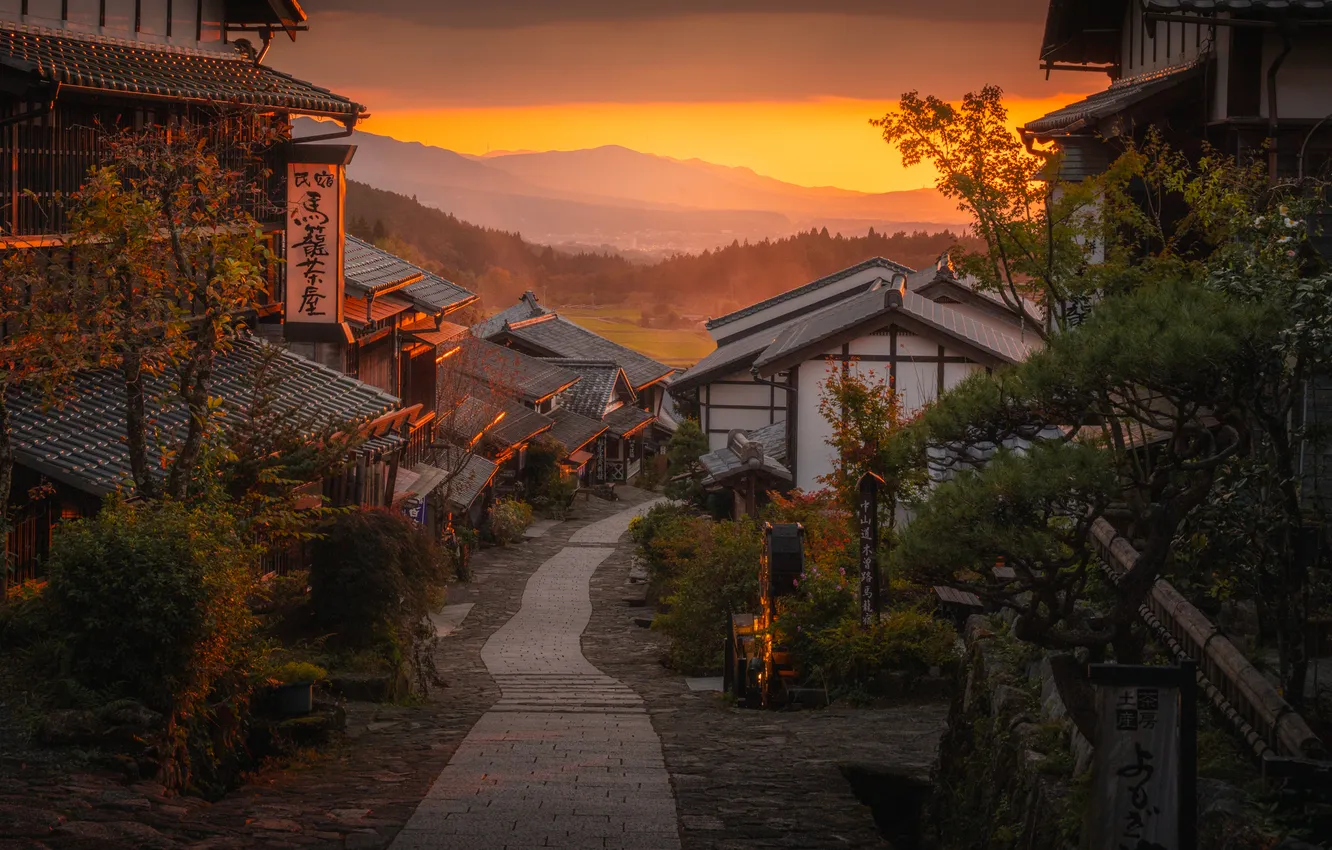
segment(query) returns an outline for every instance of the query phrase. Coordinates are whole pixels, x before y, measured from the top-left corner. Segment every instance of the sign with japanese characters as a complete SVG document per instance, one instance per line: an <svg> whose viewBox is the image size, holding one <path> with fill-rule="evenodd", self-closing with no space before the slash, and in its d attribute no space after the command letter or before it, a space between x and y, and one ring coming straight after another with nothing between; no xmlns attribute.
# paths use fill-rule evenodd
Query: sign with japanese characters
<svg viewBox="0 0 1332 850"><path fill-rule="evenodd" d="M286 322L296 324L340 324L343 320L343 289L344 211L345 169L341 164L295 163L288 164L288 197L286 227L287 284L286 289Z"/></svg>
<svg viewBox="0 0 1332 850"><path fill-rule="evenodd" d="M1121 683L1098 685L1098 725L1093 778L1092 827L1089 850L1193 850L1180 847L1179 813L1180 765L1180 692L1178 687L1162 687L1160 681L1149 686Z"/></svg>
<svg viewBox="0 0 1332 850"><path fill-rule="evenodd" d="M860 578L859 595L862 626L869 626L878 619L880 608L880 580L877 556L878 546L878 488L883 480L872 473L867 472L859 479L858 514L859 530L859 556Z"/></svg>

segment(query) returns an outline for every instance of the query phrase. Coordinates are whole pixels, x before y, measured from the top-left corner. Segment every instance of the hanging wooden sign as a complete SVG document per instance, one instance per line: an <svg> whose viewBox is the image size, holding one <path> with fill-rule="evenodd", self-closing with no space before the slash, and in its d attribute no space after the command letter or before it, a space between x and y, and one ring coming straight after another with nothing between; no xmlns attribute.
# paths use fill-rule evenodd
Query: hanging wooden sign
<svg viewBox="0 0 1332 850"><path fill-rule="evenodd" d="M355 151L355 146L294 145L287 169L286 254L287 265L285 311L287 338L291 340L336 340L344 337L342 326L344 320L345 170Z"/></svg>

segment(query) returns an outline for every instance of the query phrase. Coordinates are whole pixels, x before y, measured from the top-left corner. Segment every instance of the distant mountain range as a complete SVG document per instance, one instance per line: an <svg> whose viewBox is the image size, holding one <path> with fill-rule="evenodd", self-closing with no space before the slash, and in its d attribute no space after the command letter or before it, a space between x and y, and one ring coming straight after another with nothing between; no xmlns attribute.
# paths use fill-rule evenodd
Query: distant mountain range
<svg viewBox="0 0 1332 850"><path fill-rule="evenodd" d="M966 221L953 205L932 189L874 194L831 188L808 188L765 177L747 169L645 154L617 146L565 152L507 152L476 156L358 131L347 141L359 147L348 176L378 188L407 195L475 224L522 234L530 242L554 245L605 245L647 257L712 248L738 241L761 241L815 228L860 235L872 227L881 232L958 230ZM300 118L296 123L297 136L327 132L328 125Z"/></svg>

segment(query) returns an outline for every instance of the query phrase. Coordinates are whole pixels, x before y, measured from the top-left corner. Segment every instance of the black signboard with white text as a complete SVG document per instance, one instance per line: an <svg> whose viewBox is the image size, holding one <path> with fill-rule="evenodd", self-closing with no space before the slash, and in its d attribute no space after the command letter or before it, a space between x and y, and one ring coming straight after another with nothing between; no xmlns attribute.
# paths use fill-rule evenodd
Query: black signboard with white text
<svg viewBox="0 0 1332 850"><path fill-rule="evenodd" d="M860 586L859 593L862 626L868 626L877 621L880 610L880 580L877 557L878 543L878 488L884 481L869 471L860 477L858 502Z"/></svg>

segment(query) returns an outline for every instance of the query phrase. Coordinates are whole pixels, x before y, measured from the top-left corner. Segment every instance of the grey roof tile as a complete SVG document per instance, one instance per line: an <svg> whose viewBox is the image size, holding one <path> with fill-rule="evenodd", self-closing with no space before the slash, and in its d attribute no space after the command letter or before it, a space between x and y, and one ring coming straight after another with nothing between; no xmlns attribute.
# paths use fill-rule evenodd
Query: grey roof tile
<svg viewBox="0 0 1332 850"><path fill-rule="evenodd" d="M493 479L498 470L498 465L484 457L452 445L444 445L431 464L444 470L449 474L442 487L451 508L460 512L468 510Z"/></svg>
<svg viewBox="0 0 1332 850"><path fill-rule="evenodd" d="M1023 360L1035 346L942 304L928 300L913 292L894 292L886 287L857 295L787 325L754 363L761 369L779 362L814 354L826 340L879 320L888 313L898 311L945 334L982 350L1002 361L1011 363Z"/></svg>
<svg viewBox="0 0 1332 850"><path fill-rule="evenodd" d="M574 372L580 376L580 380L564 394L562 406L590 419L601 421L605 411L617 397L617 383L620 388L620 395L627 396L624 400L632 400L633 394L621 367L612 361L578 360L559 358L548 358L549 361Z"/></svg>
<svg viewBox="0 0 1332 850"><path fill-rule="evenodd" d="M599 420L587 417L566 408L560 407L548 415L555 422L548 434L563 446L568 453L580 449L606 431L608 426Z"/></svg>
<svg viewBox="0 0 1332 850"><path fill-rule="evenodd" d="M638 389L661 380L675 373L673 368L585 329L541 305L534 294L528 290L517 303L472 327L473 334L486 339L496 339L502 336L510 337L549 358L613 361L623 368L633 388Z"/></svg>
<svg viewBox="0 0 1332 850"><path fill-rule="evenodd" d="M618 437L629 436L641 430L656 419L653 415L639 408L627 404L606 415L604 421L608 427L609 433Z"/></svg>
<svg viewBox="0 0 1332 850"><path fill-rule="evenodd" d="M1052 137L1082 131L1090 132L1095 129L1095 124L1160 93L1165 92L1201 74L1201 64L1195 62L1190 64L1117 81L1105 90L1054 111L1025 125L1023 131L1039 137Z"/></svg>
<svg viewBox="0 0 1332 850"><path fill-rule="evenodd" d="M740 338L720 346L671 382L672 392L681 392L693 389L737 371L748 369L754 362L758 355L766 349L788 325L782 324L754 334Z"/></svg>
<svg viewBox="0 0 1332 850"><path fill-rule="evenodd" d="M119 373L109 369L77 374L59 406L51 407L31 393L15 392L9 396L16 459L20 463L72 487L98 496L123 488L134 490L125 441L125 400ZM312 435L328 422L370 420L401 407L396 397L284 350L273 360L277 410L303 409ZM252 396L253 380L269 344L254 340L239 340L216 358L211 394L221 399L223 428L240 423ZM170 390L170 375L149 378L146 389L151 422L170 441L184 432L188 413ZM402 442L397 436L382 436L366 442L366 450L389 450ZM156 455L150 459L156 466L161 461Z"/></svg>
<svg viewBox="0 0 1332 850"><path fill-rule="evenodd" d="M1332 0L1147 0L1146 4L1150 10L1164 12L1183 12L1200 13L1225 12L1265 11L1302 11L1315 12L1332 11Z"/></svg>
<svg viewBox="0 0 1332 850"><path fill-rule="evenodd" d="M506 448L520 444L552 428L554 423L551 418L523 405L519 401L508 400L503 403L504 418L487 432L486 439Z"/></svg>
<svg viewBox="0 0 1332 850"><path fill-rule="evenodd" d="M0 65L72 89L89 89L110 94L135 95L211 104L268 107L301 113L352 118L365 109L349 99L233 53L154 45L108 37L5 23L0 29Z"/></svg>
<svg viewBox="0 0 1332 850"><path fill-rule="evenodd" d="M434 313L457 309L476 299L476 295L468 290L352 235L347 233L344 248L345 278L348 287L363 294L375 293L386 289L393 290L396 296L405 297L423 312Z"/></svg>
<svg viewBox="0 0 1332 850"><path fill-rule="evenodd" d="M710 330L717 328L806 294L816 291L871 268L880 268L890 273L901 273L908 274L914 271L908 267L882 257L874 257L856 265L779 294L772 297L708 321L705 326Z"/></svg>
<svg viewBox="0 0 1332 850"><path fill-rule="evenodd" d="M519 351L474 337L467 337L463 342L461 351L450 359L457 369L479 383L503 390L510 390L526 401L534 403L575 384L581 379L579 374L556 363L527 355Z"/></svg>

